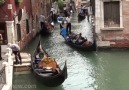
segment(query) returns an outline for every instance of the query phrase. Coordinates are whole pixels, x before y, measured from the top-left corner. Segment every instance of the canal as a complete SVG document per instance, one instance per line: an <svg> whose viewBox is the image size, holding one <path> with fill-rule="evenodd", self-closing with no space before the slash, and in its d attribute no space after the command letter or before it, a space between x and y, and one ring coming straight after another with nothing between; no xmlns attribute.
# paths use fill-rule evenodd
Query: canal
<svg viewBox="0 0 129 90"><path fill-rule="evenodd" d="M96 51L89 52L82 50L84 51L77 50L65 44L64 40L61 35L60 37L59 25L55 25L55 30L51 35L47 36L40 36L40 39L44 48L48 53L50 55L55 58L60 66L63 66L65 60L67 60L68 73L68 77L61 86L55 87L47 87L43 85L34 78L32 74L22 75L14 75L13 84L13 90L129 90L129 77L128 79L129 73L129 51L125 50ZM85 18L85 20L81 22L80 21L78 26L77 23L74 23L72 27L74 32L80 33L78 32L86 33L90 33L86 35L86 37L92 40L91 27ZM36 46L39 39L38 35L27 47L26 45L25 51L31 53L31 55L36 47ZM73 19L73 22L76 21L76 19ZM88 25L86 26L83 25Z"/></svg>

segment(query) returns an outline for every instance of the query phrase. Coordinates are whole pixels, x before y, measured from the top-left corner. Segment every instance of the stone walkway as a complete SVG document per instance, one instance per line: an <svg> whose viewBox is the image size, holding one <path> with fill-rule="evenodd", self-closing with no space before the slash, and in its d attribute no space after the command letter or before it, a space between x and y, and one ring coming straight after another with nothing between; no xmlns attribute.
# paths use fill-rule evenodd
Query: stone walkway
<svg viewBox="0 0 129 90"><path fill-rule="evenodd" d="M2 60L0 60L0 71L4 66L2 64L2 63L7 61L7 57L3 51L2 56Z"/></svg>

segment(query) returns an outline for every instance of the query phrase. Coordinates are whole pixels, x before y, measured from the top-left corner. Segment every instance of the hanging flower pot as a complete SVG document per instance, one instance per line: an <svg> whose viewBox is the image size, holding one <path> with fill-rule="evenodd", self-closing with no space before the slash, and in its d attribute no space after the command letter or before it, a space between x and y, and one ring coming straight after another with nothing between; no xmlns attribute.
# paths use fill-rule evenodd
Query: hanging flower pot
<svg viewBox="0 0 129 90"><path fill-rule="evenodd" d="M3 5L5 2L5 0L0 0L0 5Z"/></svg>
<svg viewBox="0 0 129 90"><path fill-rule="evenodd" d="M18 6L19 5L24 1L22 0L15 0L15 2Z"/></svg>

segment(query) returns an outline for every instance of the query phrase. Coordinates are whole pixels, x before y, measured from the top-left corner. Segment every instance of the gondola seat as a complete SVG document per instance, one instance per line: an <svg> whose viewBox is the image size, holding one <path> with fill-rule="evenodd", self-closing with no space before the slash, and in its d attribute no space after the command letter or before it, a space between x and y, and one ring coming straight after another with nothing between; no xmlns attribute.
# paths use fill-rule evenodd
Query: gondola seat
<svg viewBox="0 0 129 90"><path fill-rule="evenodd" d="M43 59L41 58L36 58L35 60L35 64L37 64Z"/></svg>

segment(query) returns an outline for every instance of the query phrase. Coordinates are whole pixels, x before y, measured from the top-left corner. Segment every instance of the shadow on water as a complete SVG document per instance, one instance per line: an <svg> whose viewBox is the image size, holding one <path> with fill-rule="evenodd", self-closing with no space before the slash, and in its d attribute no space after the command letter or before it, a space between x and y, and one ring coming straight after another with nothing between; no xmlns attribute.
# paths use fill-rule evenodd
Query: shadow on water
<svg viewBox="0 0 129 90"><path fill-rule="evenodd" d="M14 75L14 78L18 78L14 80L13 83L13 90L64 90L62 85L57 87L49 87L45 86L36 80L37 79L33 77L35 76L32 75L32 72L31 74L21 75Z"/></svg>

